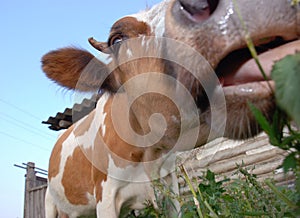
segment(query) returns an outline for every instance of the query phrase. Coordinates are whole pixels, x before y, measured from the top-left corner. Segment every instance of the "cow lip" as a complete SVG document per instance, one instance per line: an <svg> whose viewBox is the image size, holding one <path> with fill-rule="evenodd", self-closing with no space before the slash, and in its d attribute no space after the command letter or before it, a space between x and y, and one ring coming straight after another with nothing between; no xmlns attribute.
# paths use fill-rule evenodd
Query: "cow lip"
<svg viewBox="0 0 300 218"><path fill-rule="evenodd" d="M295 41L286 42L282 41L278 42L278 40L273 46L265 45L265 48L258 52L258 58L266 74L267 78L264 78L255 61L251 56L247 48L234 51L225 57L219 64L216 69L216 72L219 78L220 82L223 87L234 86L238 86L244 84L250 83L261 82L266 80L271 80L271 72L273 64L284 57L289 54L294 54L297 50L300 51L300 40L293 40Z"/></svg>

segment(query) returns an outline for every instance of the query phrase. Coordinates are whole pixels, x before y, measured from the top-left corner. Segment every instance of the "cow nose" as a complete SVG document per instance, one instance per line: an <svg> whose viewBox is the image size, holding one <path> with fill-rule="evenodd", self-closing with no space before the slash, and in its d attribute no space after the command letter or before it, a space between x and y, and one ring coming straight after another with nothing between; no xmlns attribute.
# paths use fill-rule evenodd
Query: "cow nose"
<svg viewBox="0 0 300 218"><path fill-rule="evenodd" d="M213 13L217 6L219 2L219 0L178 0L181 6L181 10L188 16L188 18L196 22L201 22L205 20Z"/></svg>

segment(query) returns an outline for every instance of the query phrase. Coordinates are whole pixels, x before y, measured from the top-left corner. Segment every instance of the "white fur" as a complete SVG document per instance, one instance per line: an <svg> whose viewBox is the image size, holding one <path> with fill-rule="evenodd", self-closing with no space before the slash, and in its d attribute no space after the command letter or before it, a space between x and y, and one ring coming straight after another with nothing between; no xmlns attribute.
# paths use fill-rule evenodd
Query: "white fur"
<svg viewBox="0 0 300 218"><path fill-rule="evenodd" d="M143 11L139 13L130 16L136 17L139 20L137 21L142 21L146 23L150 26L152 34L153 32L155 36L159 37L163 37L163 35L165 31L165 15L168 4L170 1L171 0L166 0L154 6L149 10Z"/></svg>
<svg viewBox="0 0 300 218"><path fill-rule="evenodd" d="M110 96L110 93L104 93L98 101L96 109L96 113L94 121L95 128L97 129L102 128L102 135L104 138L106 130L105 122L106 112L104 112L104 106L105 106L107 101Z"/></svg>
<svg viewBox="0 0 300 218"><path fill-rule="evenodd" d="M46 218L55 218L55 210L59 210L63 211L68 214L70 218L73 217L77 217L83 214L87 214L95 210L96 205L96 201L94 197L87 192L87 197L89 201L88 205L74 205L69 202L64 193L64 188L62 184L62 180L63 174L67 159L72 156L75 149L79 146L82 146L85 150L94 146L93 144L98 130L101 126L103 135L105 134L105 126L104 124L106 113L104 113L104 107L109 97L110 93L104 93L98 101L96 109L96 113L92 122L89 128L83 135L79 136L75 136L74 132L71 132L67 139L62 143L61 160L60 159L59 173L49 181L45 199L46 201ZM74 130L82 124L88 117L84 117L76 123L74 125ZM57 203L59 208L55 208Z"/></svg>
<svg viewBox="0 0 300 218"><path fill-rule="evenodd" d="M102 196L102 201L97 203L97 217L118 217L120 209L124 203L128 203L132 208L136 209L140 209L144 207L143 203L147 200L151 200L154 204L155 197L151 183L149 179L144 170L144 167L142 163L139 163L135 165L129 165L124 168L117 167L114 162L111 156L109 156L108 176L106 181L102 183L103 191Z"/></svg>

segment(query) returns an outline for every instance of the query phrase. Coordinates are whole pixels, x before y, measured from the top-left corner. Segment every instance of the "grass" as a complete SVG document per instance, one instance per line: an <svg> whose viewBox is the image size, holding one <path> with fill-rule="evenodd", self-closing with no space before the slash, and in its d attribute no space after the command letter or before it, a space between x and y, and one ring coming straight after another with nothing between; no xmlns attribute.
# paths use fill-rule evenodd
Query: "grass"
<svg viewBox="0 0 300 218"><path fill-rule="evenodd" d="M249 173L246 169L241 166L237 166L238 168L236 172L239 176L238 179L225 179L220 181L216 181L216 175L209 170L201 178L202 182L196 186L196 189L192 188L192 182L188 176L185 176L186 182L190 184L191 196L180 197L174 194L166 187L162 187L159 183L153 186L157 193L164 194L164 199L156 199L159 206L156 210L153 206L148 203L146 209L139 211L139 215L134 215L133 213L125 212L122 217L156 218L157 217L168 218L168 210L166 202L176 199L181 203L181 216L185 218L200 217L200 218L233 217L298 217L299 213L295 210L300 208L295 203L300 196L295 190L287 187L277 187L270 179L263 182L258 182L256 176ZM184 169L183 174L188 175Z"/></svg>

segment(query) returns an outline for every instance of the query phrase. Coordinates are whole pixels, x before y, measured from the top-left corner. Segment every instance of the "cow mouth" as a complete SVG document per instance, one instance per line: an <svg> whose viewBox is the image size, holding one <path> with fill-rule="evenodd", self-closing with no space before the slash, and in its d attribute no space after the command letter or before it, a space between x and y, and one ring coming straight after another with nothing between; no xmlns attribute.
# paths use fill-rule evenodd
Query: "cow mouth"
<svg viewBox="0 0 300 218"><path fill-rule="evenodd" d="M256 62L252 57L243 39L237 43L224 41L224 48L216 47L223 43L210 45L215 46L216 54L208 53L206 57L208 61L212 66L216 73L220 82L222 89L217 88L216 91L222 90L225 98L225 105L226 113L221 115L226 117L226 127L223 136L233 139L245 139L254 136L260 132L261 130L249 107L249 101L263 113L266 118L271 121L276 107L274 98L275 84L271 77L272 68L275 62L290 54L295 54L296 50L300 51L300 41L293 29L282 28L283 31L278 31L278 35L271 35L275 30L268 32L264 29L258 33L259 29L248 35L253 38L253 43L257 52L259 61L265 73L264 77ZM211 24L218 23L216 19L221 9L217 7L221 1L215 0L178 0L174 2L173 12L175 21L190 28L194 28L201 33L207 26L209 31ZM196 101L201 113L201 121L217 131L219 127L213 127L211 121L217 117L212 117L210 102L203 89L199 88L199 84L193 84L196 94ZM204 52L209 51L210 48L203 49L196 44L195 47ZM232 13L228 10L228 16ZM187 36L185 39L190 40ZM217 43L217 40L212 41ZM204 38L209 40L211 38Z"/></svg>
<svg viewBox="0 0 300 218"><path fill-rule="evenodd" d="M290 54L294 54L298 50L300 50L300 40L286 41L280 37L274 37L269 43L258 45L255 47L258 55L258 59L261 64L263 69L265 73L266 79L263 75L256 62L252 57L250 53L248 48L244 48L236 50L232 52L222 59L215 70L217 74L221 84L224 88L238 86L245 84L261 82L271 80L271 74L272 68L275 62Z"/></svg>
<svg viewBox="0 0 300 218"><path fill-rule="evenodd" d="M284 37L278 36L272 36L257 40L254 43L258 56L258 58L266 74L266 78L264 78L262 73L254 59L252 57L247 47L239 48L230 53L219 62L215 70L222 86L225 88L233 88L233 86L239 86L245 84L261 82L265 82L265 80L271 80L271 73L273 64L284 57L289 54L294 54L296 50L300 51L300 41L296 39L291 40L291 39L286 40ZM214 13L218 6L220 0L177 0L177 9L180 9L180 15L195 23L200 23L206 20Z"/></svg>
<svg viewBox="0 0 300 218"><path fill-rule="evenodd" d="M271 77L271 73L274 63L279 60L290 54L294 54L298 50L300 50L300 40L288 41L276 37L269 43L258 46L256 48L258 55L258 59L265 73L266 78L263 75L257 64L248 51L248 48L243 48L232 52L222 59L215 70L223 89L226 101L227 115L229 118L226 123L226 130L224 136L234 139L243 139L251 137L255 135L261 131L255 119L249 109L248 103L250 102L261 111L268 120L272 120L272 115L275 108L274 93L276 86Z"/></svg>

